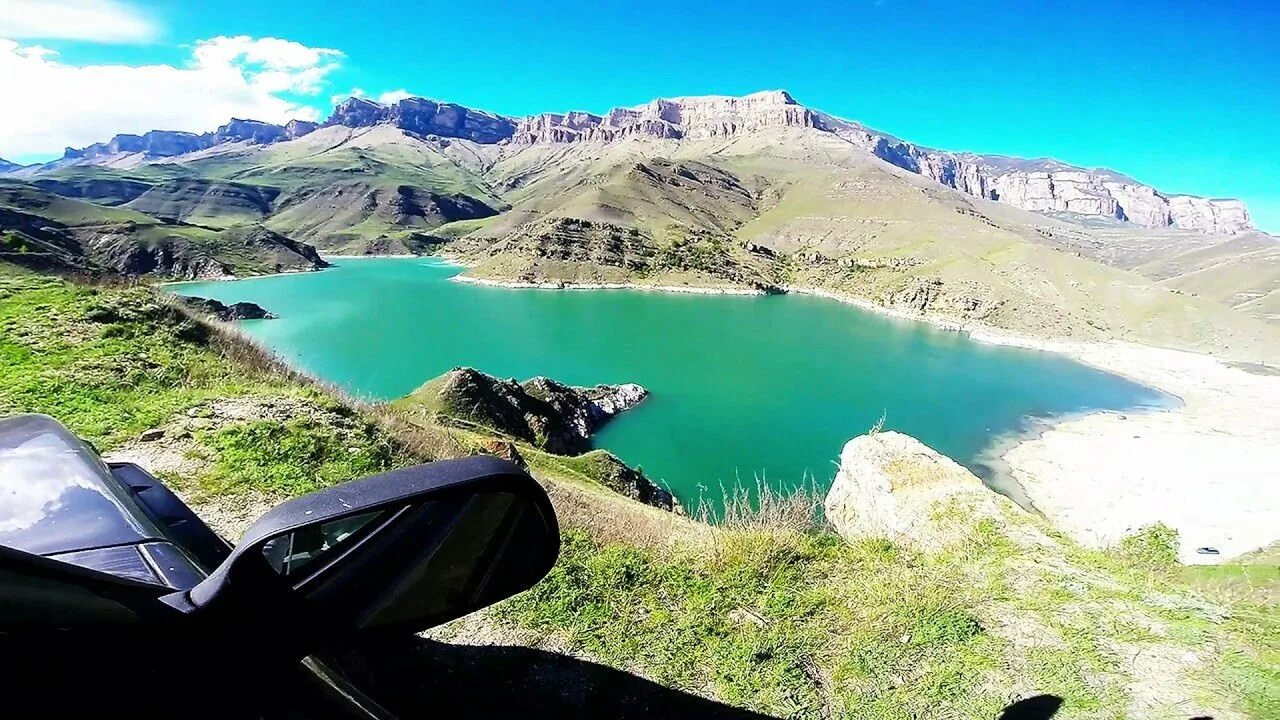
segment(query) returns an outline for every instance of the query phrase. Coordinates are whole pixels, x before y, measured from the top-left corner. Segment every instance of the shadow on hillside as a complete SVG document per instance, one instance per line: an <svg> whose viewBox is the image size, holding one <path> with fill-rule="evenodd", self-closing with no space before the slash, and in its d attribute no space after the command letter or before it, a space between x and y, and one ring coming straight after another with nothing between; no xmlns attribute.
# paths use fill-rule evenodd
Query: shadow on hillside
<svg viewBox="0 0 1280 720"><path fill-rule="evenodd" d="M391 712L401 717L584 717L610 719L696 718L746 720L774 720L771 716L750 712L663 686L622 671L560 654L522 647L456 645L420 639L413 643L342 659L342 669Z"/></svg>
<svg viewBox="0 0 1280 720"><path fill-rule="evenodd" d="M436 717L504 718L513 717L586 717L604 720L680 718L747 720L778 720L772 716L752 712L659 685L629 673L557 653L517 646L459 645L415 638L410 642L342 659L342 670L394 714L402 718ZM1062 697L1040 694L1014 703L1003 710L998 720L1051 720L1063 704Z"/></svg>

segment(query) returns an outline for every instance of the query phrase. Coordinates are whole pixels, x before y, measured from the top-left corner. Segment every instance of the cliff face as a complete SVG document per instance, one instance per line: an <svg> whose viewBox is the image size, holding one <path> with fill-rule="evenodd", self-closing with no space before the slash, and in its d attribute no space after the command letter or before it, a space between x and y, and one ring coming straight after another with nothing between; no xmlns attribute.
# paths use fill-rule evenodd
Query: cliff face
<svg viewBox="0 0 1280 720"><path fill-rule="evenodd" d="M767 91L740 97L707 96L656 100L634 108L617 108L602 116L582 112L538 114L517 122L510 141L516 144L606 142L632 137L692 140L727 137L778 127L808 128L836 134L885 161L970 195L1001 201L1032 212L1058 212L1123 220L1151 228L1175 227L1207 233L1234 234L1254 228L1243 202L1170 195L1108 170L1089 170L1050 160L1029 160L938 151L914 145L871 129L801 106L786 91Z"/></svg>
<svg viewBox="0 0 1280 720"><path fill-rule="evenodd" d="M1112 171L1103 169L1086 170L1048 159L1032 160L937 151L907 143L845 121L831 119L829 125L837 134L863 147L885 161L971 195L1003 202L1031 212L1061 212L1125 220L1144 227L1156 228L1173 227L1213 234L1235 234L1255 228L1242 201L1227 199L1210 199L1183 195L1171 196Z"/></svg>
<svg viewBox="0 0 1280 720"><path fill-rule="evenodd" d="M526 144L545 142L611 141L634 136L674 139L700 139L726 137L773 127L820 127L818 114L798 104L786 91L767 91L740 97L715 96L661 99L633 108L616 108L603 116L580 112L535 115L518 122L511 142Z"/></svg>
<svg viewBox="0 0 1280 720"><path fill-rule="evenodd" d="M247 142L257 144L266 144L298 138L318 128L316 123L294 120L284 126L253 120L234 119L210 133L200 134L176 131L154 130L141 135L119 134L107 142L97 143L78 149L68 147L64 152L63 160L90 160L124 154L140 153L149 158L175 157L229 142Z"/></svg>
<svg viewBox="0 0 1280 720"><path fill-rule="evenodd" d="M326 125L342 125L348 127L364 127L389 123L414 134L461 138L484 144L491 144L510 138L515 125L511 119L491 113L474 110L453 103L441 103L421 98L407 98L392 104L381 104L361 98L352 97L336 106Z"/></svg>

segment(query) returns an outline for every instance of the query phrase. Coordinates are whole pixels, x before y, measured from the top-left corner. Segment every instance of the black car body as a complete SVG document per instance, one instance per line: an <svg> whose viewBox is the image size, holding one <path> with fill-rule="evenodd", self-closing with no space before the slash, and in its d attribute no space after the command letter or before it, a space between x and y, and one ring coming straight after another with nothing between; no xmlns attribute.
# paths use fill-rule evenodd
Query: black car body
<svg viewBox="0 0 1280 720"><path fill-rule="evenodd" d="M343 484L282 503L255 522L235 548L220 537L163 484L135 464L105 464L93 449L48 416L26 415L0 421L0 675L10 690L5 701L19 716L73 713L205 716L327 716L382 717L386 713L325 663L326 654L376 646L439 624L526 589L547 573L558 552L558 528L546 494L527 474L505 461L482 457L417 466Z"/></svg>

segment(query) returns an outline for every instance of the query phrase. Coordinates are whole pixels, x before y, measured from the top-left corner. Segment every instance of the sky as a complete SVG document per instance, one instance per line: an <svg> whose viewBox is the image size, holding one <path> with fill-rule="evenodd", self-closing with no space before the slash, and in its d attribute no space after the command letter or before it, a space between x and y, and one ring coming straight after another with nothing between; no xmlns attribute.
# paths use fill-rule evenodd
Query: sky
<svg viewBox="0 0 1280 720"><path fill-rule="evenodd" d="M920 144L944 149L1052 158L1083 166L1113 168L1167 192L1244 199L1260 228L1280 234L1280 3L1275 0L1154 1L1049 3L910 0L702 3L535 1L507 3L422 0L361 3L296 0L227 4L165 0L0 0L0 157L19 162L42 161L121 132L172 129L207 132L234 116L281 122L291 118L324 119L335 100L355 94L383 100L414 94L510 115L577 109L600 112L661 97L787 89L799 102Z"/></svg>

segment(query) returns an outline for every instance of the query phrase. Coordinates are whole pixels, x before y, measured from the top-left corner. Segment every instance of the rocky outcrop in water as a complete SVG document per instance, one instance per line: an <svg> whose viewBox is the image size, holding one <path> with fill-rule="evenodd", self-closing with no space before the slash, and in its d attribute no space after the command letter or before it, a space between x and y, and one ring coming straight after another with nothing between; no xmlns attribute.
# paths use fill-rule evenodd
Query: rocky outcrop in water
<svg viewBox="0 0 1280 720"><path fill-rule="evenodd" d="M998 519L1006 512L1019 512L1012 502L987 488L973 473L914 438L897 432L887 431L859 436L848 442L841 453L838 471L824 503L826 518L845 539L882 538L926 548L939 548L957 539L983 517Z"/></svg>
<svg viewBox="0 0 1280 720"><path fill-rule="evenodd" d="M591 450L589 437L613 416L636 405L647 396L647 390L636 384L602 385L588 388L568 386L545 377L536 377L523 383L499 379L471 368L455 369L421 387L399 403L403 406L422 406L455 417L462 418L530 443L556 454L577 455Z"/></svg>
<svg viewBox="0 0 1280 720"><path fill-rule="evenodd" d="M227 305L217 300L194 296L178 296L179 301L188 308L197 312L208 315L225 322L253 319L273 319L277 317L255 303L249 302L238 302Z"/></svg>
<svg viewBox="0 0 1280 720"><path fill-rule="evenodd" d="M681 511L679 504L670 493L607 451L591 449L590 437L611 418L639 404L649 394L644 387L632 383L586 387L568 386L544 376L522 382L499 379L473 368L455 368L392 404L410 419L422 413L484 428L555 454L576 456L572 469L622 495L666 510ZM496 438L485 443L484 451L525 466L525 459L512 440Z"/></svg>

